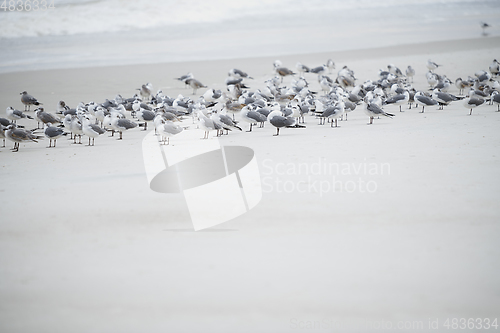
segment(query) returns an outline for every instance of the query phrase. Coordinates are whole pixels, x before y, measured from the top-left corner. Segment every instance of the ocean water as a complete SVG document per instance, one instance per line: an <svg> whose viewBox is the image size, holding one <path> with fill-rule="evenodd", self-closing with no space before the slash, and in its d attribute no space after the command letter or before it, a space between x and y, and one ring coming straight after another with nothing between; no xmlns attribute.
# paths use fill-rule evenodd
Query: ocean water
<svg viewBox="0 0 500 333"><path fill-rule="evenodd" d="M323 52L444 40L480 37L482 32L479 24L482 20L493 26L487 30L490 35L500 34L500 1L496 0L353 0L256 0L252 1L220 0L151 0L147 1L119 0L54 0L52 9L33 11L12 11L0 9L0 72L22 71L40 69L100 66L115 64L151 63L195 60L216 59Z"/></svg>

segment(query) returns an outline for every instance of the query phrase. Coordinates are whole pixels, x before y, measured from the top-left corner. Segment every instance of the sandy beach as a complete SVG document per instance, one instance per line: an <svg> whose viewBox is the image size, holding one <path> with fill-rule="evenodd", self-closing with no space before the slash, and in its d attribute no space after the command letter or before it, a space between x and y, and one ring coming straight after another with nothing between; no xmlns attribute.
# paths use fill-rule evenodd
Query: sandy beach
<svg viewBox="0 0 500 333"><path fill-rule="evenodd" d="M248 125L242 122L243 130L216 139L211 132L209 140L218 140L223 145L240 145L252 148L258 161L263 193L261 203L241 217L209 229L194 232L183 195L152 192L145 175L141 144L147 132L138 128L125 132L122 142L106 134L96 139L95 147L73 144L66 138L59 139L56 148L47 149L48 139L21 145L19 153L11 153L12 142L0 150L0 198L2 203L0 213L0 327L2 332L285 332L445 331L454 318L493 320L499 316L500 301L499 266L500 211L498 207L500 155L500 113L495 105L482 105L471 113L457 101L442 110L432 107L421 109L385 105L384 109L397 115L393 118L376 119L370 127L360 104L337 129L320 125L313 115L306 116L304 129L284 128L276 138L270 123L247 134ZM45 110L54 113L59 99L74 107L78 102L103 102L118 94L130 98L147 81L168 96L193 94L174 78L189 72L210 88L225 89L224 81L230 68L241 68L256 79L247 81L252 90L266 86L264 81L273 76L273 62L277 59L293 70L298 61L312 67L334 59L337 71L345 65L354 70L358 83L378 79L378 70L393 64L404 70L410 64L417 70L413 85L418 90L428 90L425 64L429 58L443 66L436 70L454 81L485 69L500 56L499 36L326 53L189 62L34 71L0 74L0 117L5 117L6 106L22 109L19 93L25 90L42 102ZM322 92L314 74L306 74L312 90ZM28 128L36 127L34 120L19 121ZM195 99L207 89L201 89L191 98ZM448 92L459 95L454 85Z"/></svg>

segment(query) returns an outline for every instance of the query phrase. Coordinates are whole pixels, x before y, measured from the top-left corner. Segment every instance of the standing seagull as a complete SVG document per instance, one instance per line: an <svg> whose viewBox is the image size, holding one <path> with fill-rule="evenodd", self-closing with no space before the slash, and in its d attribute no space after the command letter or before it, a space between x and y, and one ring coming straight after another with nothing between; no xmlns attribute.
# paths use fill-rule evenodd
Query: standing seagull
<svg viewBox="0 0 500 333"><path fill-rule="evenodd" d="M111 117L111 127L117 130L120 134L120 136L118 140L122 140L122 132L136 127L138 126L137 123L136 123L124 118L119 118L116 113L113 113Z"/></svg>
<svg viewBox="0 0 500 333"><path fill-rule="evenodd" d="M488 23L484 22L481 22L480 25L482 29L483 32L482 33L483 35L487 35L486 30L487 28L491 27Z"/></svg>
<svg viewBox="0 0 500 333"><path fill-rule="evenodd" d="M409 65L406 70L406 75L410 80L411 78L411 83L413 83L413 78L415 74L415 70L413 69L411 65Z"/></svg>
<svg viewBox="0 0 500 333"><path fill-rule="evenodd" d="M250 129L246 132L250 132L252 131L252 127L254 123L258 123L263 124L268 118L264 115L258 112L254 111L251 107L252 106L246 106L241 109L241 113L242 119L250 124Z"/></svg>
<svg viewBox="0 0 500 333"><path fill-rule="evenodd" d="M329 71L329 73L332 73L332 70L335 69L335 64L333 60L332 59L328 59L326 65L328 67Z"/></svg>
<svg viewBox="0 0 500 333"><path fill-rule="evenodd" d="M491 99L492 103L497 104L497 112L500 112L500 93L497 92L499 91L494 91L491 96Z"/></svg>
<svg viewBox="0 0 500 333"><path fill-rule="evenodd" d="M289 69L285 67L275 67L275 70L277 74L281 77L281 82L283 82L283 77L291 75L295 75L295 73Z"/></svg>
<svg viewBox="0 0 500 333"><path fill-rule="evenodd" d="M335 127L338 127L337 123L338 119L339 118L343 117L343 116L345 112L345 106L344 102L339 102L337 105L331 106L325 109L321 115L320 122L322 118L323 120L323 125L324 123L324 119L329 118L329 119L334 119L335 121ZM333 127L333 120L331 122L331 127Z"/></svg>
<svg viewBox="0 0 500 333"><path fill-rule="evenodd" d="M193 77L195 76L191 73L189 73L185 75L180 76L182 77L176 78L174 79L181 81L185 83L187 89L187 85L189 85L189 82L188 84L187 80L195 78Z"/></svg>
<svg viewBox="0 0 500 333"><path fill-rule="evenodd" d="M390 98L385 101L386 104L392 104L399 105L400 112L402 112L401 105L408 102L409 100L409 93L408 91L404 91L404 92L405 93L396 95Z"/></svg>
<svg viewBox="0 0 500 333"><path fill-rule="evenodd" d="M424 113L424 110L425 106L430 106L439 104L438 103L438 102L429 97L428 97L424 95L420 92L418 92L414 95L414 99L416 103L418 103L422 104L423 108L421 113Z"/></svg>
<svg viewBox="0 0 500 333"><path fill-rule="evenodd" d="M442 65L435 64L437 63L431 61L431 59L428 59L427 63L426 65L429 70L432 71L436 69L440 66Z"/></svg>
<svg viewBox="0 0 500 333"><path fill-rule="evenodd" d="M365 109L364 107L365 112L370 118L370 123L368 124L373 124L373 120L375 116L385 116L390 118L396 115L388 113L384 111L374 103L369 103L367 98L366 97L364 101Z"/></svg>
<svg viewBox="0 0 500 333"><path fill-rule="evenodd" d="M89 142L88 146L91 146L91 138L92 140L92 146L96 145L94 141L96 137L105 133L107 131L95 124L91 124L90 118L89 118L85 116L82 119L82 130L83 134L89 137Z"/></svg>
<svg viewBox="0 0 500 333"><path fill-rule="evenodd" d="M8 119L12 120L13 123L16 123L17 120L25 118L32 119L34 118L32 117L24 114L24 113L9 106L6 110L6 114Z"/></svg>
<svg viewBox="0 0 500 333"><path fill-rule="evenodd" d="M254 79L251 77L246 73L238 69L231 69L228 74L228 75L233 77L236 78L243 78Z"/></svg>
<svg viewBox="0 0 500 333"><path fill-rule="evenodd" d="M50 113L46 112L45 112L43 108L37 108L35 111L35 117L38 123L37 125L38 129L40 123L46 124L50 123L52 124L61 123L61 120L60 120Z"/></svg>
<svg viewBox="0 0 500 333"><path fill-rule="evenodd" d="M495 58L492 63L489 66L489 70L492 75L496 76L500 74L500 64Z"/></svg>
<svg viewBox="0 0 500 333"><path fill-rule="evenodd" d="M0 124L0 138L3 139L3 146L1 147L5 147L5 142L6 136L5 131L3 125Z"/></svg>
<svg viewBox="0 0 500 333"><path fill-rule="evenodd" d="M187 79L185 82L190 85L193 90L193 95L195 95L197 90L200 88L204 88L208 87L204 85L199 81L193 78L189 78L191 79Z"/></svg>
<svg viewBox="0 0 500 333"><path fill-rule="evenodd" d="M439 109L443 110L443 107L449 105L452 101L456 101L457 100L456 96L443 92L440 91L436 89L433 91L432 98L435 100L439 103L440 107Z"/></svg>
<svg viewBox="0 0 500 333"><path fill-rule="evenodd" d="M169 138L182 132L183 128L179 125L175 124L171 121L166 121L165 123L161 124L157 127L157 130L161 137L161 140L165 146L169 144Z"/></svg>
<svg viewBox="0 0 500 333"><path fill-rule="evenodd" d="M9 125L6 131L5 132L6 138L15 143L14 144L13 152L17 152L19 149L19 143L22 142L27 141L34 142L38 142L37 140L42 138L41 136L37 136L32 133L32 132L25 130L17 128L16 127L15 125Z"/></svg>
<svg viewBox="0 0 500 333"><path fill-rule="evenodd" d="M199 123L200 127L204 130L204 135L203 139L208 139L209 137L209 132L212 130L219 130L223 128L205 115L202 111L198 111Z"/></svg>
<svg viewBox="0 0 500 333"><path fill-rule="evenodd" d="M25 111L29 111L31 105L35 105L37 106L43 104L37 101L39 100L30 95L25 91L21 92L23 93L19 93L23 96L21 96L21 101L25 106Z"/></svg>
<svg viewBox="0 0 500 333"><path fill-rule="evenodd" d="M141 88L138 88L136 89L140 91L140 94L144 99L149 100L152 93L152 88L153 88L151 83L147 83L142 85Z"/></svg>
<svg viewBox="0 0 500 333"><path fill-rule="evenodd" d="M211 119L217 123L228 133L229 130L236 129L242 131L241 127L237 126L235 121L232 120L229 116L219 113L214 113L211 118Z"/></svg>
<svg viewBox="0 0 500 333"><path fill-rule="evenodd" d="M270 113L267 118L272 125L277 128L277 132L274 136L278 136L279 134L279 129L283 127L289 127L295 125L296 123L295 119L291 117L284 117L281 112L282 111L275 110Z"/></svg>
<svg viewBox="0 0 500 333"><path fill-rule="evenodd" d="M468 115L472 115L473 108L475 108L485 103L485 99L481 98L474 94L474 90L472 88L471 91L469 93L469 97L465 98L463 101L463 106L468 109L470 109L470 114Z"/></svg>
<svg viewBox="0 0 500 333"><path fill-rule="evenodd" d="M156 115L155 112L148 110L140 108L138 112L136 113L138 119L144 121L144 129L146 132L147 128L147 123L153 121Z"/></svg>
<svg viewBox="0 0 500 333"><path fill-rule="evenodd" d="M45 136L45 137L49 139L49 146L46 148L51 148L52 146L52 140L54 143L54 149L56 146L56 140L66 134L62 128L52 126L52 124L48 123L46 128L44 132Z"/></svg>

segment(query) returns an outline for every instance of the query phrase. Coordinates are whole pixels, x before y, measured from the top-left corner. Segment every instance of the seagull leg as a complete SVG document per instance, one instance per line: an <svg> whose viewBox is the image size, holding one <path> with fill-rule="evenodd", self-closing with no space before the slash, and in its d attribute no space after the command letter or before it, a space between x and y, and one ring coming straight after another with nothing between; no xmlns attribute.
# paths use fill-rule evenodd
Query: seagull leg
<svg viewBox="0 0 500 333"><path fill-rule="evenodd" d="M254 124L250 123L250 126L249 131L246 132L251 132L252 130L252 125Z"/></svg>
<svg viewBox="0 0 500 333"><path fill-rule="evenodd" d="M279 134L279 129L277 126L277 133L274 135L272 136L278 136Z"/></svg>
<svg viewBox="0 0 500 333"><path fill-rule="evenodd" d="M473 109L471 107L470 114L468 115L472 115L472 113Z"/></svg>

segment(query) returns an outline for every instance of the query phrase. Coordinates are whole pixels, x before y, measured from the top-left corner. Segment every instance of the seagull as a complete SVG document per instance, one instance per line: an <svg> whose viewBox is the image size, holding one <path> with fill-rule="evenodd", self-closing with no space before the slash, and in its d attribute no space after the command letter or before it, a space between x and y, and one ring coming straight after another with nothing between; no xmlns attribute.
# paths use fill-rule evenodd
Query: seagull
<svg viewBox="0 0 500 333"><path fill-rule="evenodd" d="M335 69L335 64L333 60L332 59L328 59L326 63L326 67L329 69L329 73L332 73L332 70Z"/></svg>
<svg viewBox="0 0 500 333"><path fill-rule="evenodd" d="M491 96L491 101L496 104L497 104L497 112L500 112L500 93L498 91L494 91Z"/></svg>
<svg viewBox="0 0 500 333"><path fill-rule="evenodd" d="M153 121L156 115L155 112L147 110L140 108L138 112L136 114L138 119L142 121L144 121L144 129L146 132L147 128L147 123Z"/></svg>
<svg viewBox="0 0 500 333"><path fill-rule="evenodd" d="M187 82L189 79L193 79L194 77L195 76L191 73L189 73L185 75L180 76L182 77L176 78L174 79L184 82L186 87L190 84Z"/></svg>
<svg viewBox="0 0 500 333"><path fill-rule="evenodd" d="M81 136L83 135L82 124L80 120L77 116L71 116L70 126L70 130L73 135L74 142L72 143L77 144L76 140L77 136L79 137L79 141L78 144L81 144Z"/></svg>
<svg viewBox="0 0 500 333"><path fill-rule="evenodd" d="M92 146L96 145L95 144L95 138L105 133L107 131L95 124L92 124L89 117L85 116L82 119L82 130L83 134L89 137L89 142L88 146L91 146L91 138L92 140Z"/></svg>
<svg viewBox="0 0 500 333"><path fill-rule="evenodd" d="M222 93L221 90L215 90L211 88L210 88L203 94L203 98L204 98L206 102L210 103L214 102L218 100L222 97Z"/></svg>
<svg viewBox="0 0 500 333"><path fill-rule="evenodd" d="M199 124L200 126L204 131L204 135L203 139L208 139L209 137L209 132L212 130L219 130L223 127L219 125L209 118L208 118L201 110L197 112L199 120Z"/></svg>
<svg viewBox="0 0 500 333"><path fill-rule="evenodd" d="M434 89L432 96L433 99L439 103L441 111L443 107L449 105L452 101L456 101L457 100L456 96L449 94L445 92L442 92L436 89Z"/></svg>
<svg viewBox="0 0 500 333"><path fill-rule="evenodd" d="M397 76L398 76L398 77L403 75L400 69L394 65L392 64L388 64L390 65L387 65L389 72Z"/></svg>
<svg viewBox="0 0 500 333"><path fill-rule="evenodd" d="M344 117L343 116L345 112L345 106L344 102L340 102L336 105L327 107L320 116L320 122L322 118L323 119L323 123L321 124L324 124L324 119L328 118L331 119L335 119L335 127L339 127L337 125L338 118ZM333 120L331 123L331 127L333 127Z"/></svg>
<svg viewBox="0 0 500 333"><path fill-rule="evenodd" d="M323 65L310 69L310 72L316 74L321 75L325 73L327 69L328 68L324 65Z"/></svg>
<svg viewBox="0 0 500 333"><path fill-rule="evenodd" d="M229 130L236 129L242 131L242 127L237 126L236 122L232 120L229 116L219 113L214 113L211 118L211 119L217 123L224 129L228 132Z"/></svg>
<svg viewBox="0 0 500 333"><path fill-rule="evenodd" d="M136 89L140 91L140 94L144 99L149 100L151 96L152 92L152 88L153 88L151 83L146 83L141 86L141 88L138 88Z"/></svg>
<svg viewBox="0 0 500 333"><path fill-rule="evenodd" d="M303 63L297 62L296 67L297 71L300 73L306 73L310 71L310 68L308 66L301 64Z"/></svg>
<svg viewBox="0 0 500 333"><path fill-rule="evenodd" d="M275 70L277 74L281 77L281 82L283 82L283 78L286 76L293 75L297 74L295 73L289 69L285 67L276 67Z"/></svg>
<svg viewBox="0 0 500 333"><path fill-rule="evenodd" d="M246 73L238 69L231 69L228 74L228 75L233 77L236 78L242 78L254 79L251 77Z"/></svg>
<svg viewBox="0 0 500 333"><path fill-rule="evenodd" d="M31 105L35 105L37 106L43 104L37 101L39 100L30 95L25 91L21 92L23 93L19 93L23 96L21 96L21 101L25 106L25 110L23 111L29 111Z"/></svg>
<svg viewBox="0 0 500 333"><path fill-rule="evenodd" d="M137 123L136 123L124 118L119 118L117 114L113 113L111 117L111 126L115 129L120 132L120 137L118 140L122 140L122 132L136 127L138 126Z"/></svg>
<svg viewBox="0 0 500 333"><path fill-rule="evenodd" d="M424 113L424 110L425 106L430 106L439 104L438 103L438 102L429 97L428 97L424 95L420 92L418 92L414 95L414 99L416 103L418 103L422 104L423 108L421 113Z"/></svg>
<svg viewBox="0 0 500 333"><path fill-rule="evenodd" d="M386 104L392 104L399 105L400 112L402 112L401 105L407 103L409 100L409 93L408 91L404 91L404 93L400 94L398 94L390 98L385 101Z"/></svg>
<svg viewBox="0 0 500 333"><path fill-rule="evenodd" d="M63 135L67 135L62 128L52 126L52 124L47 122L47 126L44 132L45 136L45 137L49 139L49 146L46 148L56 147L56 140L63 136ZM54 146L52 146L52 141L54 142Z"/></svg>
<svg viewBox="0 0 500 333"><path fill-rule="evenodd" d="M13 123L16 123L17 120L25 118L32 119L34 118L32 116L26 115L22 112L9 106L6 110L6 114L8 119L12 120Z"/></svg>
<svg viewBox="0 0 500 333"><path fill-rule="evenodd" d="M193 78L189 78L191 79L187 79L185 82L190 85L193 90L193 95L195 95L198 88L204 88L208 87L204 85L199 81Z"/></svg>
<svg viewBox="0 0 500 333"><path fill-rule="evenodd" d="M6 130L5 133L7 139L15 143L14 144L13 152L15 152L19 151L19 143L22 142L28 141L29 142L38 142L37 140L43 138L40 136L34 135L32 132L22 129L16 127L16 125L9 125Z"/></svg>
<svg viewBox="0 0 500 333"><path fill-rule="evenodd" d="M277 128L277 132L274 136L278 136L279 134L279 129L283 127L290 127L295 125L296 123L295 119L291 117L284 117L281 112L282 111L275 110L270 113L267 118L272 125Z"/></svg>
<svg viewBox="0 0 500 333"><path fill-rule="evenodd" d="M472 87L469 93L469 97L465 98L463 101L463 106L468 109L470 109L470 114L468 115L472 115L473 108L477 107L485 103L485 100L482 98L474 94L474 89L473 91Z"/></svg>
<svg viewBox="0 0 500 333"><path fill-rule="evenodd" d="M469 87L469 85L467 81L463 81L461 78L457 78L455 82L455 86L459 89L459 94L462 94L463 90L468 87Z"/></svg>
<svg viewBox="0 0 500 333"><path fill-rule="evenodd" d="M178 134L182 132L183 128L180 126L176 124L171 121L165 121L167 122L158 125L157 130L161 137L161 141L162 141L164 145L168 145L170 137Z"/></svg>
<svg viewBox="0 0 500 333"><path fill-rule="evenodd" d="M380 108L380 107L373 103L368 103L368 99L366 97L363 103L365 107L364 109L366 114L370 117L370 123L368 124L373 124L373 120L375 116L385 116L390 118L396 115L388 113L387 113Z"/></svg>
<svg viewBox="0 0 500 333"><path fill-rule="evenodd" d="M1 147L5 147L5 142L6 136L5 131L3 125L0 124L0 138L3 139L3 146Z"/></svg>
<svg viewBox="0 0 500 333"><path fill-rule="evenodd" d="M480 22L480 25L483 31L483 35L486 35L486 31L485 30L490 27L491 27L488 23L484 22Z"/></svg>
<svg viewBox="0 0 500 333"><path fill-rule="evenodd" d="M489 70L492 75L496 76L500 74L500 64L495 58L492 63L489 66Z"/></svg>
<svg viewBox="0 0 500 333"><path fill-rule="evenodd" d="M427 64L426 63L427 68L431 71L436 69L441 66L443 65L439 65L434 62L431 61L431 59L428 59Z"/></svg>
<svg viewBox="0 0 500 333"><path fill-rule="evenodd" d="M413 82L413 78L415 74L415 70L413 69L411 65L409 65L406 70L406 76L411 79L412 84Z"/></svg>
<svg viewBox="0 0 500 333"><path fill-rule="evenodd" d="M42 123L46 124L50 123L52 124L61 123L61 120L60 120L50 113L44 111L44 109L40 107L35 110L35 117L38 123L37 129L38 127L39 129L39 124Z"/></svg>
<svg viewBox="0 0 500 333"><path fill-rule="evenodd" d="M58 102L58 105L56 109L56 113L59 114L65 114L66 111L70 110L70 107L62 100Z"/></svg>
<svg viewBox="0 0 500 333"><path fill-rule="evenodd" d="M250 124L250 129L246 132L250 132L252 131L252 127L254 123L258 123L263 124L268 118L264 115L263 114L253 110L250 106L246 106L241 109L241 115L242 119Z"/></svg>

